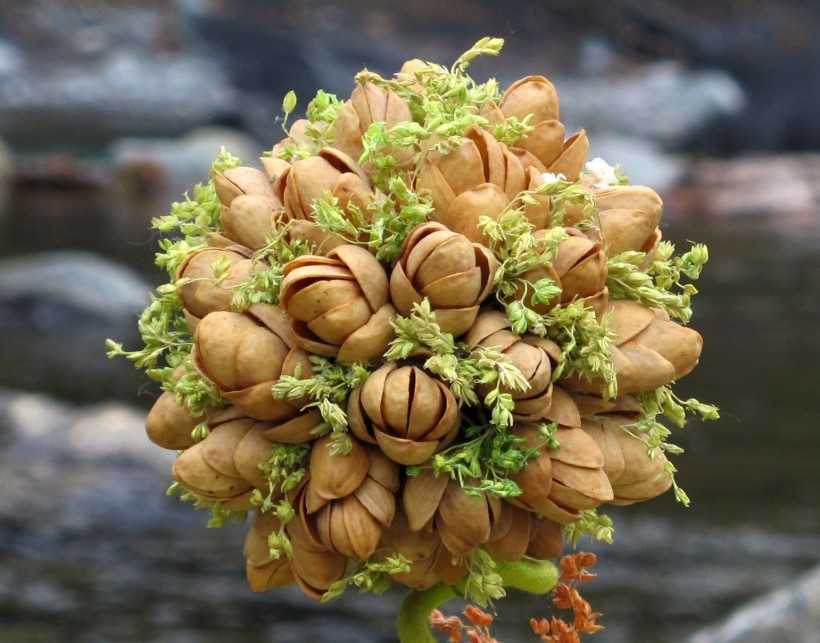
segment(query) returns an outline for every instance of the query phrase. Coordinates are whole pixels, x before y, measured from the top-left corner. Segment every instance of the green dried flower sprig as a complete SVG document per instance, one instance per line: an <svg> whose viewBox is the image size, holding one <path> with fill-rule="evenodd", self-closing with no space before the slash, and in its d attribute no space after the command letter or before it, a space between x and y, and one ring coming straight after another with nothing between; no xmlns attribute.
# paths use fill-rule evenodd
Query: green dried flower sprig
<svg viewBox="0 0 820 643"><path fill-rule="evenodd" d="M352 445L348 432L349 428L347 415L342 406L346 401L350 392L364 383L371 371L362 364L343 365L313 354L310 358L313 372L310 378L302 378L298 376L283 376L272 388L272 395L278 399L297 400L308 398L312 400L301 409L314 408L318 409L324 421L315 432L317 436L328 434L332 435L331 453L343 455L350 452Z"/></svg>

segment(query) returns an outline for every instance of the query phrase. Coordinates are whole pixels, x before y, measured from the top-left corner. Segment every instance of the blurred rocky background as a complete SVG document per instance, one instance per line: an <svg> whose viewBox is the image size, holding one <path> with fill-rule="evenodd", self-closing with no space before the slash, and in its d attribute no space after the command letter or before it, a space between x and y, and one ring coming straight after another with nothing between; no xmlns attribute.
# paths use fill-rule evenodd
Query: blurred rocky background
<svg viewBox="0 0 820 643"><path fill-rule="evenodd" d="M152 266L154 239L146 224L204 176L220 144L249 162L282 135L276 118L283 93L294 88L304 104L319 86L346 96L360 67L391 72L410 56L448 62L484 34L508 38L503 57L475 64L475 76L495 75L503 84L529 73L546 73L557 83L566 122L590 130L594 155L620 163L634 182L655 185L666 201L664 237L683 243L688 237L708 242L711 253L694 322L707 338L701 369L684 383L685 392L722 403L721 423L687 428L680 478L695 502L688 512L667 499L614 515L618 536L599 564L601 578L590 586L593 604L605 613L601 643L820 642L820 527L820 483L817 388L820 353L820 163L819 4L805 1L594 0L413 2L269 0L35 0L0 4L0 487L0 641L105 641L219 642L390 641L398 593L379 599L355 596L318 608L291 591L257 597L243 589L240 527L206 531L204 517L164 496L170 457L148 444L141 419L156 393L127 363L105 360L103 338L136 341L135 319L160 275ZM524 623L548 610L544 601L514 595L503 604L499 637L507 643L530 640Z"/></svg>

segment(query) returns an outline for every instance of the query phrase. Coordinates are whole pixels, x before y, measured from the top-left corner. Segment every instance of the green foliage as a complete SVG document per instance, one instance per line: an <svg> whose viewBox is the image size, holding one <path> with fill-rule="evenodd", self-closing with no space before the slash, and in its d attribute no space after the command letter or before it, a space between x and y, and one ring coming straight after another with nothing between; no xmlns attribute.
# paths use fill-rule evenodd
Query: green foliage
<svg viewBox="0 0 820 643"><path fill-rule="evenodd" d="M220 229L221 203L217 196L213 181L209 179L207 183L199 183L194 186L191 197L186 193L182 201L173 203L169 214L152 219L151 226L163 234L174 234L172 239L161 239L159 243L161 252L157 253L155 261L156 265L166 270L173 281L180 265L192 251L204 246L210 233ZM223 172L240 164L240 160L222 148L212 166L213 172Z"/></svg>
<svg viewBox="0 0 820 643"><path fill-rule="evenodd" d="M106 340L108 358L123 357L133 362L135 367L151 372L165 364L172 367L177 366L190 351L192 344L192 336L182 313L182 303L176 289L169 285L159 287L151 302L141 314L138 321L138 330L143 343L142 347L132 351L125 350L122 344L110 339Z"/></svg>
<svg viewBox="0 0 820 643"><path fill-rule="evenodd" d="M574 549L578 542L582 537L586 536L594 540L612 544L614 537L614 528L611 518L603 514L598 514L597 510L592 509L581 512L581 517L576 521L563 526L563 532L565 537L572 545Z"/></svg>
<svg viewBox="0 0 820 643"><path fill-rule="evenodd" d="M422 142L432 134L423 127L412 121L399 123L388 129L385 122L377 121L372 123L364 133L361 140L363 148L363 152L358 161L360 165L367 166L374 185L384 191L388 191L390 179L396 177L400 171L399 162L394 155L401 151L415 150Z"/></svg>
<svg viewBox="0 0 820 643"><path fill-rule="evenodd" d="M307 106L305 116L307 123L303 131L309 142L296 143L290 139L279 151L278 157L290 162L307 158L316 154L323 148L333 144L334 126L343 103L333 94L319 90ZM282 130L289 136L287 125L288 118L295 109L297 104L296 94L291 89L284 97L282 105ZM270 156L273 151L268 151L265 155Z"/></svg>
<svg viewBox="0 0 820 643"><path fill-rule="evenodd" d="M513 145L521 138L528 135L535 127L531 124L532 119L532 115L528 114L523 120L513 116L507 118L493 127L491 131L493 135L498 141L509 145Z"/></svg>
<svg viewBox="0 0 820 643"><path fill-rule="evenodd" d="M520 472L530 460L538 455L538 449L527 447L524 439L505 430L499 430L489 425L469 426L465 431L466 441L455 445L433 456L432 469L438 474L446 474L459 483L468 495L480 495L487 493L505 498L519 496L522 492L519 486L507 476Z"/></svg>
<svg viewBox="0 0 820 643"><path fill-rule="evenodd" d="M287 120L296 107L298 101L297 96L293 90L289 90L285 95L282 102L282 110L283 114L281 126L286 135L288 133L287 124Z"/></svg>
<svg viewBox="0 0 820 643"><path fill-rule="evenodd" d="M420 195L411 190L404 178L395 176L388 180L386 199L374 202L371 207L371 221L364 229L368 239L368 246L375 252L377 259L383 262L393 262L400 254L402 245L409 232L418 225L427 221L433 210L432 203L428 197Z"/></svg>
<svg viewBox="0 0 820 643"><path fill-rule="evenodd" d="M166 495L171 496L175 496L182 502L192 504L195 509L200 510L206 510L210 513L207 528L219 528L231 523L241 523L245 521L247 512L228 509L218 501L211 501L196 495L178 482L173 482L166 491Z"/></svg>
<svg viewBox="0 0 820 643"><path fill-rule="evenodd" d="M327 191L319 198L314 200L311 207L315 223L323 230L342 236L351 243L357 242L364 224L362 214L357 207L348 207L346 212L339 204L339 199Z"/></svg>
<svg viewBox="0 0 820 643"><path fill-rule="evenodd" d="M286 263L302 255L311 253L313 249L312 245L306 241L288 239L288 224L276 226L274 232L266 239L266 245L254 253L253 260L255 269L247 280L233 287L231 306L236 312L242 312L252 305L261 303L272 304L278 303L279 291L284 274L284 267Z"/></svg>
<svg viewBox="0 0 820 643"><path fill-rule="evenodd" d="M691 299L698 291L692 283L681 283L684 277L694 281L698 279L704 266L708 260L708 248L702 244L694 244L690 250L679 256L674 256L675 246L669 242L660 242L650 259L645 252L627 251L608 259L608 285L612 298L635 300L648 307L664 309L673 317L687 323L692 317Z"/></svg>
<svg viewBox="0 0 820 643"><path fill-rule="evenodd" d="M396 316L391 322L396 333L385 354L388 360L404 359L414 354L433 354L424 362L424 368L440 377L449 384L454 395L461 401L469 406L477 406L480 401L491 411L490 424L498 428L506 428L512 425L512 411L514 402L510 391L526 391L529 387L528 382L506 356L493 348L477 347L471 350L463 343L456 343L451 335L442 331L428 300L424 300L413 305L410 317ZM482 400L475 389L479 386L491 387Z"/></svg>
<svg viewBox="0 0 820 643"><path fill-rule="evenodd" d="M143 346L134 350L126 350L122 344L110 339L106 340L108 358L123 357L133 362L135 367L146 370L148 376L162 384L163 388L175 394L178 402L185 405L194 417L202 416L207 410L224 405L215 387L194 369L190 357L193 339L185 318L178 290L187 281L176 279L179 267L191 253L205 246L209 234L219 230L221 207L213 182L195 185L192 198L186 194L183 201L172 204L170 214L152 220L152 228L170 236L159 240L160 251L156 256L156 264L168 272L171 282L158 287L150 303L140 316L137 326ZM221 172L239 165L240 161L222 148L212 166L213 172ZM226 264L216 264L214 275L217 279L226 273ZM195 438L200 439L207 434L207 428L201 424L194 431ZM184 368L182 375L173 373L181 364Z"/></svg>
<svg viewBox="0 0 820 643"><path fill-rule="evenodd" d="M389 588L392 582L391 575L409 573L411 569L411 561L401 554L391 554L375 560L356 563L351 571L341 579L334 582L322 596L320 602L324 603L334 600L343 594L349 586L355 587L362 592L368 592L381 595Z"/></svg>
<svg viewBox="0 0 820 643"><path fill-rule="evenodd" d="M465 598L483 607L487 607L492 601L502 598L506 595L503 584L503 579L498 570L498 565L491 555L484 550L480 548L475 550L470 554L468 562L468 574L463 583L463 594Z"/></svg>
<svg viewBox="0 0 820 643"><path fill-rule="evenodd" d="M447 355L454 354L456 345L452 334L444 332L438 323L429 301L427 298L413 305L411 313L408 317L396 315L391 322L396 335L384 356L387 360L394 361L405 359L420 349L428 349L433 353L440 355Z"/></svg>
<svg viewBox="0 0 820 643"><path fill-rule="evenodd" d="M286 525L295 517L295 509L291 502L290 493L304 480L307 473L307 464L311 448L311 444L288 444L274 443L267 459L257 466L268 483L267 493L263 494L261 490L255 488L249 500L262 512L273 511L280 522L280 529L268 535L268 545L271 558L277 559L284 555L290 559L292 552L292 545L286 531Z"/></svg>
<svg viewBox="0 0 820 643"><path fill-rule="evenodd" d="M317 431L317 435L331 434L332 442L331 453L336 454L346 454L353 447L348 432L348 421L346 413L342 407L351 391L362 385L370 374L370 370L361 364L346 365L333 362L323 357L312 355L310 359L312 366L312 375L306 379L298 376L283 376L272 388L272 393L275 398L294 401L311 399L302 409L317 407L324 421Z"/></svg>
<svg viewBox="0 0 820 643"><path fill-rule="evenodd" d="M669 386L663 386L652 392L639 395L638 398L643 411L642 417L632 424L625 427L626 432L645 443L650 459L663 455L680 455L685 451L679 446L668 441L671 436L671 430L659 421L659 417L666 416L676 427L683 428L688 423L687 414L696 416L705 421L713 421L720 418L717 406L703 403L693 398L683 400L673 393ZM667 473L672 476L674 494L677 501L688 508L690 503L688 495L675 481L676 466L668 459L665 465Z"/></svg>

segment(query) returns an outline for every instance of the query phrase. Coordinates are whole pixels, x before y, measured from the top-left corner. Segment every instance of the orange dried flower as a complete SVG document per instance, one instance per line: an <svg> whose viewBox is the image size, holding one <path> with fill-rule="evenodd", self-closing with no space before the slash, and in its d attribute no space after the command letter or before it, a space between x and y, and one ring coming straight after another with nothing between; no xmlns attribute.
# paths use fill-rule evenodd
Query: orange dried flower
<svg viewBox="0 0 820 643"><path fill-rule="evenodd" d="M464 623L456 616L446 617L439 609L434 609L431 613L429 621L432 628L448 636L450 643L461 643L462 639L461 631L464 627Z"/></svg>
<svg viewBox="0 0 820 643"><path fill-rule="evenodd" d="M475 605L468 605L464 610L464 616L474 625L481 627L488 627L493 624L494 617Z"/></svg>
<svg viewBox="0 0 820 643"><path fill-rule="evenodd" d="M561 574L560 578L561 582L567 583L576 582L581 583L586 582L594 578L596 574L588 571L586 568L594 566L597 562L597 557L594 553L586 552L577 552L579 553L563 556L560 562L560 566Z"/></svg>

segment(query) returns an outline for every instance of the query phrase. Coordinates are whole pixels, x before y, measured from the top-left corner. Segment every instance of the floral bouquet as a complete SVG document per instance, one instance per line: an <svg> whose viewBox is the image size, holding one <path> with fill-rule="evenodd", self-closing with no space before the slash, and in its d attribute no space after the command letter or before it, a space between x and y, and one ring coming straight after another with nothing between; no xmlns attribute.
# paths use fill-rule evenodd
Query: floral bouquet
<svg viewBox="0 0 820 643"><path fill-rule="evenodd" d="M483 606L504 596L506 587L553 594L554 605L574 610L575 620L534 619L533 631L545 641L570 641L601 628L573 582L587 579L595 556L580 554L563 558L561 580L553 560L583 535L611 542L613 522L597 508L646 501L672 489L679 502L688 503L668 456L681 453L660 418L682 427L689 413L716 419L716 407L677 397L669 387L698 364L703 338L688 326L695 281L709 255L702 244L680 253L660 236L661 200L651 188L631 185L623 171L597 158L587 162L589 143L585 131L566 136L555 86L543 76L522 77L502 92L493 79L480 84L466 73L472 59L500 53L503 40L484 37L449 68L419 60L408 60L393 78L362 70L346 102L320 90L306 106L305 117L285 127L298 102L292 91L283 100L285 137L261 157L261 169L245 166L223 149L208 180L152 224L162 235L156 261L169 275L138 322L145 346L131 352L109 339L109 354L128 357L165 389L146 419L149 439L177 453L169 493L211 512L210 527L252 516L244 547L247 581L252 592L295 584L311 599L330 601L351 586L380 594L394 582L412 588L398 618L401 641L432 641L429 622L458 641L463 623L434 609L456 594ZM474 640L489 640L489 614L473 606L466 613Z"/></svg>

